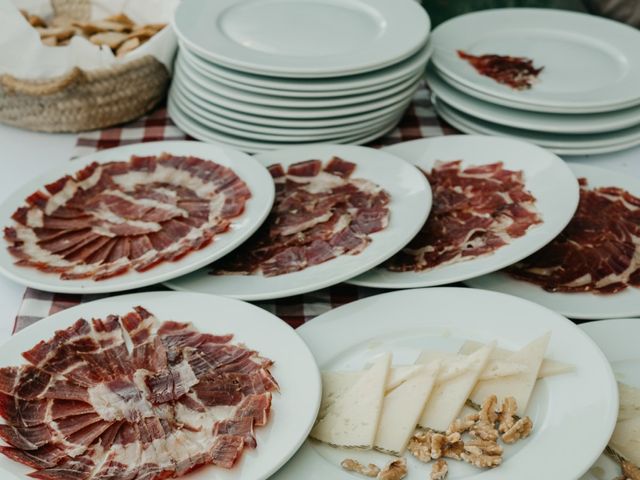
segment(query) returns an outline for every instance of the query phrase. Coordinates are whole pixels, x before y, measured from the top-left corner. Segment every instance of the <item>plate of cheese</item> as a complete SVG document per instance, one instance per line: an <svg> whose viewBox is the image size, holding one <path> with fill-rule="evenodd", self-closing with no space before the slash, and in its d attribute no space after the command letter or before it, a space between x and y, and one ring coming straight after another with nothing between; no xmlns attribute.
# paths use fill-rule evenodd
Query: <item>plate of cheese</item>
<svg viewBox="0 0 640 480"><path fill-rule="evenodd" d="M307 441L292 460L272 478L279 480L376 478L380 480L505 479L576 478L585 473L605 448L617 421L618 393L615 377L603 353L589 337L566 318L533 303L500 293L461 288L433 288L398 291L370 297L335 309L302 326L298 331L308 345L323 373L323 396L319 414ZM580 455L564 454L568 446Z"/></svg>

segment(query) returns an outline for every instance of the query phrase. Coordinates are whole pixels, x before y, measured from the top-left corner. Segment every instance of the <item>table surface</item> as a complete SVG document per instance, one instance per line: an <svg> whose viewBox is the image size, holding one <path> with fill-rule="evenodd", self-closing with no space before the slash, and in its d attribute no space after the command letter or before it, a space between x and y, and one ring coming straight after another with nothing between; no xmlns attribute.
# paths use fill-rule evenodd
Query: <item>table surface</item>
<svg viewBox="0 0 640 480"><path fill-rule="evenodd" d="M0 178L0 201L4 201L20 185L42 172L69 161L75 145L76 136L72 134L48 134L31 132L0 125L0 143L2 162L5 168ZM568 162L583 162L626 173L640 178L640 147L621 152L587 157L567 157ZM0 276L0 343L11 335L13 323L25 288Z"/></svg>

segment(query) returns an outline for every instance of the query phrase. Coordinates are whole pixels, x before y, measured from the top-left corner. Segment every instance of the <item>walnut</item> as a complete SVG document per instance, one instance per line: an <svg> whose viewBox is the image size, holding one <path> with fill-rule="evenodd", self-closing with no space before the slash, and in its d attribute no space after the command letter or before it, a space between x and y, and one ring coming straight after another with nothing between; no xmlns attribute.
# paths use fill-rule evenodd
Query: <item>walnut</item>
<svg viewBox="0 0 640 480"><path fill-rule="evenodd" d="M433 464L430 477L430 480L444 480L448 473L448 465L445 460L439 459Z"/></svg>
<svg viewBox="0 0 640 480"><path fill-rule="evenodd" d="M380 480L400 480L404 478L408 472L406 461L403 457L389 462L378 474L377 479Z"/></svg>
<svg viewBox="0 0 640 480"><path fill-rule="evenodd" d="M472 414L460 419L457 419L452 422L448 428L446 434L456 433L460 433L461 434L466 432L477 422L479 418L479 414Z"/></svg>
<svg viewBox="0 0 640 480"><path fill-rule="evenodd" d="M443 452L443 457L451 458L452 459L461 460L461 456L464 451L464 443L461 439L460 441L447 445Z"/></svg>
<svg viewBox="0 0 640 480"><path fill-rule="evenodd" d="M496 412L497 403L497 399L496 395L491 395L484 401L479 412L479 420L485 423L494 424L498 420L498 415Z"/></svg>
<svg viewBox="0 0 640 480"><path fill-rule="evenodd" d="M475 439L464 443L464 451L461 455L461 459L479 468L493 468L499 466L502 462L503 448L494 441L491 441L479 439Z"/></svg>
<svg viewBox="0 0 640 480"><path fill-rule="evenodd" d="M499 438L499 434L497 429L495 428L495 424L481 419L472 426L469 433L472 437L490 441L495 441Z"/></svg>
<svg viewBox="0 0 640 480"><path fill-rule="evenodd" d="M350 459L346 459L341 462L341 467L345 470L358 473L368 477L376 477L380 472L380 468L374 464L369 464L365 466L356 460Z"/></svg>
<svg viewBox="0 0 640 480"><path fill-rule="evenodd" d="M461 438L461 434L457 432L446 435L429 431L417 431L410 440L407 448L412 455L422 462L428 462L433 459L438 459L444 456L451 458L458 458L462 450L463 443Z"/></svg>
<svg viewBox="0 0 640 480"><path fill-rule="evenodd" d="M407 448L410 453L421 462L427 462L431 461L431 440L432 432L428 431L418 431L413 435L408 444Z"/></svg>
<svg viewBox="0 0 640 480"><path fill-rule="evenodd" d="M515 423L517 419L516 413L518 408L516 400L512 397L506 397L504 400L498 416L499 426L499 432L504 433L511 429Z"/></svg>
<svg viewBox="0 0 640 480"><path fill-rule="evenodd" d="M529 417L525 417L520 419L508 430L502 435L502 440L507 444L512 444L516 442L521 439L525 438L529 436L533 428L533 423Z"/></svg>
<svg viewBox="0 0 640 480"><path fill-rule="evenodd" d="M629 462L621 459L621 464L623 476L624 480L640 480L640 468Z"/></svg>

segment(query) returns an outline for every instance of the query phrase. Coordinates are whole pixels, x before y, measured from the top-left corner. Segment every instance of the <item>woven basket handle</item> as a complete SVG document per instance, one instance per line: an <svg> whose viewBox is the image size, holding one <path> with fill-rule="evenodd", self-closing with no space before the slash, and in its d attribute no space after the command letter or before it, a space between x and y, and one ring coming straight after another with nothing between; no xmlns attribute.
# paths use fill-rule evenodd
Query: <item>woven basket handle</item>
<svg viewBox="0 0 640 480"><path fill-rule="evenodd" d="M55 94L69 87L78 81L83 77L83 73L81 69L76 67L68 73L60 77L45 81L37 80L28 80L20 79L8 74L0 75L0 84L5 91L20 94L33 95L38 96Z"/></svg>

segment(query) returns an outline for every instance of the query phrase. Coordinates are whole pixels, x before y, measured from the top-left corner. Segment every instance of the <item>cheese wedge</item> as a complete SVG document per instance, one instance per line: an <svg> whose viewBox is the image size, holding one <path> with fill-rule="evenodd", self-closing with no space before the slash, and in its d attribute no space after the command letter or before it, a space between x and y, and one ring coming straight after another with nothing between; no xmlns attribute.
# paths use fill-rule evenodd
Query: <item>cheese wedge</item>
<svg viewBox="0 0 640 480"><path fill-rule="evenodd" d="M408 442L415 430L416 426L437 378L440 367L440 362L436 361L425 365L418 366L414 374L408 378L385 396L382 412L374 444L374 448L380 451L394 455L401 455L404 451Z"/></svg>
<svg viewBox="0 0 640 480"><path fill-rule="evenodd" d="M526 410L537 379L539 370L543 360L551 335L548 333L533 341L510 357L513 362L526 365L528 370L518 374L481 381L474 388L470 398L475 404L480 404L491 395L496 395L500 404L508 396L514 397L518 406L517 415L522 416Z"/></svg>
<svg viewBox="0 0 640 480"><path fill-rule="evenodd" d="M618 423L610 441L609 445L612 449L626 460L640 467L640 416L629 420L622 421Z"/></svg>
<svg viewBox="0 0 640 480"><path fill-rule="evenodd" d="M445 432L452 421L456 419L477 382L487 363L494 346L493 344L488 344L470 355L442 354L442 366L434 389L429 398L419 421L419 426ZM417 363L430 363L437 356L437 352L425 352L418 358Z"/></svg>
<svg viewBox="0 0 640 480"><path fill-rule="evenodd" d="M481 377L484 380L494 378L490 371L493 368L496 372L496 376L505 376L511 374L521 372L506 373L510 370L518 370L517 364L509 361L514 352L510 350L499 348L495 348L490 360L487 370ZM573 365L545 358L538 374L538 378L543 378L571 372L576 369ZM472 341L466 341L462 346L459 353L464 354L468 354L472 353L484 345L480 342Z"/></svg>
<svg viewBox="0 0 640 480"><path fill-rule="evenodd" d="M620 399L619 408L618 421L628 420L633 418L640 417L640 389L638 389L622 383L618 383L619 391L619 401Z"/></svg>
<svg viewBox="0 0 640 480"><path fill-rule="evenodd" d="M351 447L369 449L373 447L384 399L385 388L390 367L391 355L386 353L376 360L366 372L342 394L338 396L319 419L311 432L310 436L320 441L336 446Z"/></svg>
<svg viewBox="0 0 640 480"><path fill-rule="evenodd" d="M342 394L356 382L367 370L355 370L353 371L330 371L322 372L322 380L323 388L320 412L320 418L325 410L338 396ZM416 365L401 365L390 369L385 389L387 392L394 389L415 373L420 367Z"/></svg>

